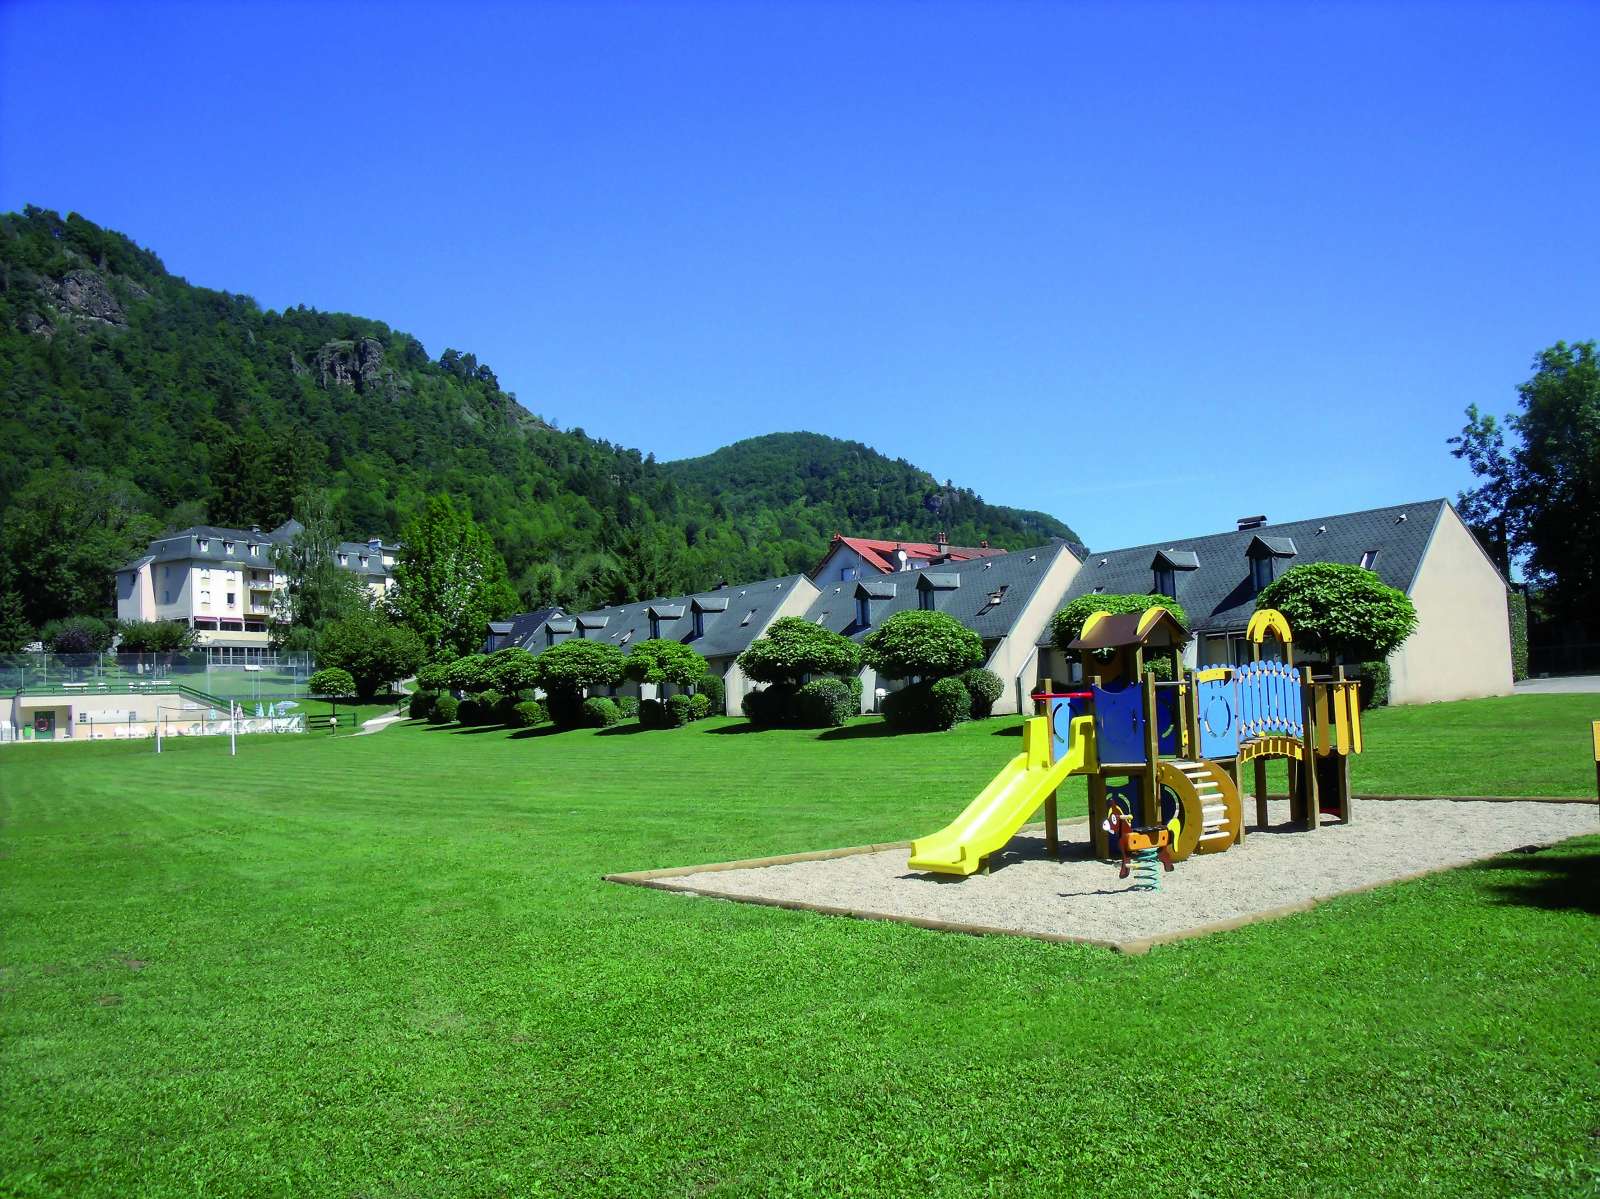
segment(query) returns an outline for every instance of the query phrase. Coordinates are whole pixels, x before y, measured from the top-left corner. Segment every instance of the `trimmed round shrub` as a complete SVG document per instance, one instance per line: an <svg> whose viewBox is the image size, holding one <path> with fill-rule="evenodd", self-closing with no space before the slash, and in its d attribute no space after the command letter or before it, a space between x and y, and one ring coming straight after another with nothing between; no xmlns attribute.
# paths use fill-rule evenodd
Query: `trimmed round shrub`
<svg viewBox="0 0 1600 1199"><path fill-rule="evenodd" d="M695 691L697 695L703 695L708 701L708 712L720 715L726 712L726 688L723 679L717 675L708 673L695 683Z"/></svg>
<svg viewBox="0 0 1600 1199"><path fill-rule="evenodd" d="M820 728L843 726L848 718L859 710L858 701L853 700L850 689L844 681L836 678L827 677L811 681L800 688L795 697L796 719L803 727Z"/></svg>
<svg viewBox="0 0 1600 1199"><path fill-rule="evenodd" d="M616 704L609 697L594 697L584 701L581 706L580 719L583 727L596 728L612 727L621 721L621 714Z"/></svg>
<svg viewBox="0 0 1600 1199"><path fill-rule="evenodd" d="M689 697L690 701L691 720L701 720L711 713L711 700L705 695L698 692Z"/></svg>
<svg viewBox="0 0 1600 1199"><path fill-rule="evenodd" d="M438 697L428 717L429 723L438 724L454 723L458 715L459 701L447 693Z"/></svg>
<svg viewBox="0 0 1600 1199"><path fill-rule="evenodd" d="M624 719L629 719L638 717L640 710L640 699L633 696L624 695L615 697L615 701Z"/></svg>
<svg viewBox="0 0 1600 1199"><path fill-rule="evenodd" d="M648 729L657 729L667 727L667 718L666 711L662 703L655 699L644 699L638 703L638 718L641 726Z"/></svg>
<svg viewBox="0 0 1600 1199"><path fill-rule="evenodd" d="M512 710L511 717L506 723L512 728L531 728L545 722L548 718L544 703L537 700L527 700L515 704Z"/></svg>
<svg viewBox="0 0 1600 1199"><path fill-rule="evenodd" d="M493 716L494 723L510 727L522 727L516 725L516 709L518 705L537 698L531 689L524 689L503 694L495 706Z"/></svg>
<svg viewBox="0 0 1600 1199"><path fill-rule="evenodd" d="M930 727L936 730L946 730L970 718L972 707L972 698L964 684L956 676L937 680L931 686L929 692L929 703Z"/></svg>
<svg viewBox="0 0 1600 1199"><path fill-rule="evenodd" d="M1004 685L998 674L983 668L974 668L961 675L960 679L971 697L971 719L986 719L991 715L994 705L1003 693Z"/></svg>
<svg viewBox="0 0 1600 1199"><path fill-rule="evenodd" d="M666 720L669 727L680 727L689 723L694 719L692 699L688 695L678 694L670 697L665 701Z"/></svg>
<svg viewBox="0 0 1600 1199"><path fill-rule="evenodd" d="M408 714L411 719L418 720L426 720L431 714L439 696L435 691L419 690L411 694L408 703Z"/></svg>
<svg viewBox="0 0 1600 1199"><path fill-rule="evenodd" d="M308 689L313 696L341 698L355 695L355 683L350 673L342 668L331 667L318 670L308 678Z"/></svg>

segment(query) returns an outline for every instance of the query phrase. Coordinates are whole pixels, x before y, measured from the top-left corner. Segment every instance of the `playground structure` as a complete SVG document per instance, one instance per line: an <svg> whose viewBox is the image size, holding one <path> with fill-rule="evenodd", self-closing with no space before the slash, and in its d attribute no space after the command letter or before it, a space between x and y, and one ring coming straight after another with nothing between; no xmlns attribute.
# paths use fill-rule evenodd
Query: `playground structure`
<svg viewBox="0 0 1600 1199"><path fill-rule="evenodd" d="M1115 856L1106 825L1114 809L1147 840L1167 832L1171 859L1180 863L1195 853L1220 853L1246 838L1240 775L1249 765L1258 827L1267 827L1267 764L1282 759L1288 767L1291 824L1306 831L1317 828L1325 814L1350 822L1349 754L1362 752L1357 684L1339 668L1324 677L1294 663L1292 631L1285 616L1271 609L1255 612L1247 629L1252 661L1239 666L1185 671L1180 655L1189 636L1167 610L1158 606L1127 614L1093 613L1069 648L1080 655L1087 688L1057 693L1048 680L1034 698L1041 714L1024 722L1023 748L950 826L911 845L910 869L965 876L977 872L1042 806L1048 852L1060 852L1056 791L1072 774L1087 776L1092 852L1102 859ZM1170 658L1172 680L1159 681L1144 669L1157 653Z"/></svg>

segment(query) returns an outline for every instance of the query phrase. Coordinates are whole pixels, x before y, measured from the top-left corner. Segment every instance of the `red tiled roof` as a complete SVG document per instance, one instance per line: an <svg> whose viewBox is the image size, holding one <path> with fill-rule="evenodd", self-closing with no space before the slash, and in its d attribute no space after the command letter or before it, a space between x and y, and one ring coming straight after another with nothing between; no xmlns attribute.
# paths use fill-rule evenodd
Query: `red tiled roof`
<svg viewBox="0 0 1600 1199"><path fill-rule="evenodd" d="M1006 550L995 547L970 547L849 537L836 534L829 548L830 555L839 544L848 546L857 552L864 561L883 573L895 573L899 568L892 555L901 549L911 558L926 559L930 562L961 561L1004 554Z"/></svg>

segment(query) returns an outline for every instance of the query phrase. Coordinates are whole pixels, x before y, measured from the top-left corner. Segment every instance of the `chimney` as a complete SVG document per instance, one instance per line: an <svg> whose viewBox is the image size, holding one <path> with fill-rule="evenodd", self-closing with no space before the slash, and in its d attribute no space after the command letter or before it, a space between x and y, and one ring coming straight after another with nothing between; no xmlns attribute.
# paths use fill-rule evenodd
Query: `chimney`
<svg viewBox="0 0 1600 1199"><path fill-rule="evenodd" d="M985 538L980 540L979 547L985 549L989 548L989 542L987 538Z"/></svg>
<svg viewBox="0 0 1600 1199"><path fill-rule="evenodd" d="M1237 521L1237 531L1244 531L1262 527L1267 521L1267 517L1263 514L1259 515L1240 517Z"/></svg>
<svg viewBox="0 0 1600 1199"><path fill-rule="evenodd" d="M944 530L940 530L936 536L936 545L942 548L948 544L947 534Z"/></svg>
<svg viewBox="0 0 1600 1199"><path fill-rule="evenodd" d="M379 551L382 547L381 539L375 537L369 539L368 544L369 549L373 551Z"/></svg>

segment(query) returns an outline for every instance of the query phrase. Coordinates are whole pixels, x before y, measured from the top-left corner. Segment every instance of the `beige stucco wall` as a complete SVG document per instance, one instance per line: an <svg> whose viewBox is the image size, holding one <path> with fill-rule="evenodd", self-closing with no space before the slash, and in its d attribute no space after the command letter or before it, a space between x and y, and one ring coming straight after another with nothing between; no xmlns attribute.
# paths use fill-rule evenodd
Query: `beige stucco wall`
<svg viewBox="0 0 1600 1199"><path fill-rule="evenodd" d="M1511 694L1513 683L1505 582L1451 506L1445 505L1410 593L1418 614L1418 629L1391 658L1391 703L1407 704Z"/></svg>
<svg viewBox="0 0 1600 1199"><path fill-rule="evenodd" d="M1044 576L1013 625L1010 634L995 647L985 666L1000 677L1004 688L993 710L997 714L1012 714L1022 711L1039 677L1036 643L1062 605L1062 599L1081 566L1081 562L1064 546L1058 546L1054 557L1047 566Z"/></svg>

